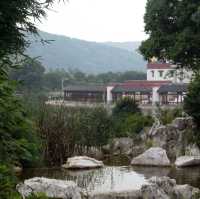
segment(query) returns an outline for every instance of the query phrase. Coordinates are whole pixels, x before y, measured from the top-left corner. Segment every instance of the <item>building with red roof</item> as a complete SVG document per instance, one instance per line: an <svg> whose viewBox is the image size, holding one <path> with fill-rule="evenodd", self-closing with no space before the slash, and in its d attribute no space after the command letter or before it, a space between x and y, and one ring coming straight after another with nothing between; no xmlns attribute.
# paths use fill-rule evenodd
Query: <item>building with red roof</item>
<svg viewBox="0 0 200 199"><path fill-rule="evenodd" d="M107 85L91 85L69 86L64 89L65 96L65 100L86 101L99 102L103 102L112 103L124 97L131 97L140 104L171 103L183 103L184 96L187 91L187 83L189 83L191 76L190 72L188 77L185 76L183 77L186 71L180 70L182 77L178 77L179 69L177 70L175 66L169 63L159 62L157 60L147 64L147 80L132 80L126 81L122 83L111 83Z"/></svg>

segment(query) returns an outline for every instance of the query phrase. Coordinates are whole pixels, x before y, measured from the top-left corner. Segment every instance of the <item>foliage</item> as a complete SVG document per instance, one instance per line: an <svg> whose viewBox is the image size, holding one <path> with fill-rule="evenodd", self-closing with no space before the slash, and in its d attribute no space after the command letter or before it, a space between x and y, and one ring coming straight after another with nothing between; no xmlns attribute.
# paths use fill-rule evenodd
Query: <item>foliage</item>
<svg viewBox="0 0 200 199"><path fill-rule="evenodd" d="M148 60L154 56L160 59L165 60L171 60L175 63L182 67L186 67L190 68L194 71L199 70L200 62L200 50L199 52L200 44L200 2L195 0L190 1L186 0L177 1L171 0L147 0L146 13L144 18L145 24L145 31L150 37L145 41L144 41L140 47L140 51L144 56Z"/></svg>
<svg viewBox="0 0 200 199"><path fill-rule="evenodd" d="M162 124L164 125L172 123L173 120L178 117L182 117L183 115L183 109L181 107L173 108L175 109L171 109L161 108L158 104L157 108L156 112L157 111L156 115L161 123Z"/></svg>
<svg viewBox="0 0 200 199"><path fill-rule="evenodd" d="M7 199L5 198L12 199L10 198L15 199L20 199L18 194L14 191L12 190L15 188L15 184L16 180L14 176L14 174L13 174L11 169L9 169L8 165L6 165L1 162L0 163L0 198L3 199Z"/></svg>
<svg viewBox="0 0 200 199"><path fill-rule="evenodd" d="M21 92L35 92L35 91L39 92L40 90L44 92L47 91L56 91L61 90L62 86L68 85L81 84L106 84L112 82L123 82L128 80L132 80L145 79L146 75L142 72L132 71L127 71L123 73L115 73L111 72L96 74L87 74L82 72L78 70L70 70L66 71L57 69L44 72L44 68L41 63L37 61L32 59L28 59L19 69L14 69L10 71L10 79L20 81L20 85L19 85L17 90Z"/></svg>
<svg viewBox="0 0 200 199"><path fill-rule="evenodd" d="M200 147L200 91L200 76L198 73L195 78L193 80L189 86L188 92L185 98L184 103L184 110L191 116L192 116L196 125L196 129L194 129L195 138L193 139Z"/></svg>
<svg viewBox="0 0 200 199"><path fill-rule="evenodd" d="M30 59L26 59L26 60L19 68L11 70L10 75L9 73L10 79L20 82L18 84L18 89L16 90L29 92L31 91L38 92L43 86L43 78L45 69L41 64L41 63L35 60L28 58Z"/></svg>
<svg viewBox="0 0 200 199"><path fill-rule="evenodd" d="M33 162L38 160L38 148L39 144L37 142L37 138L34 129L33 125L30 120L27 119L27 115L24 111L21 104L18 99L14 96L13 91L13 86L7 82L0 84L0 122L0 160L4 162L8 162L14 164L21 164L25 166L29 165Z"/></svg>
<svg viewBox="0 0 200 199"><path fill-rule="evenodd" d="M143 129L143 128L147 126L151 126L153 124L153 120L151 116L145 116L141 114L136 113L134 114L124 115L120 115L122 116L117 118L115 117L113 118L114 128L114 136L117 137L133 137L140 133Z"/></svg>
<svg viewBox="0 0 200 199"><path fill-rule="evenodd" d="M36 0L22 0L16 1L2 0L0 3L0 11L1 15L0 22L1 22L0 29L1 34L0 45L0 58L1 62L6 60L2 58L8 58L6 59L10 60L10 58L5 56L7 56L20 54L23 54L25 47L27 47L29 43L26 39L26 38L25 34L29 33L33 33L33 34L37 33L37 30L35 26L34 21L38 20L46 15L45 10L52 5L53 1L54 0L47 0L40 2L42 1Z"/></svg>
<svg viewBox="0 0 200 199"><path fill-rule="evenodd" d="M23 53L28 44L25 34L30 33L36 34L37 30L33 22L45 16L45 11L53 2L53 0L47 0L43 1L35 0L20 0L16 1L10 0L0 0L0 35L1 33L0 42L0 171L1 169L0 176L1 178L0 185L4 190L0 192L2 199L18 198L12 190L14 188L13 175L9 171L5 165L10 165L11 169L15 164L21 164L25 166L29 165L38 158L38 147L33 127L21 105L21 104L14 94L14 83L8 79L8 73L11 68L17 68L24 57Z"/></svg>
<svg viewBox="0 0 200 199"><path fill-rule="evenodd" d="M113 109L113 116L115 117L119 117L121 115L132 114L137 113L141 113L141 112L140 108L139 108L137 103L131 98L130 97L126 97L118 101Z"/></svg>
<svg viewBox="0 0 200 199"><path fill-rule="evenodd" d="M32 196L27 197L27 199L48 199L48 197L43 193L39 193L35 194L30 195Z"/></svg>
<svg viewBox="0 0 200 199"><path fill-rule="evenodd" d="M41 138L43 139L43 149L44 157L48 165L58 165L62 164L70 156L77 152L81 154L86 147L92 147L90 146L98 147L106 144L112 135L112 122L110 117L105 109L101 107L91 108L73 108L60 106L50 106L43 104L40 108L40 112L37 123L39 128Z"/></svg>
<svg viewBox="0 0 200 199"><path fill-rule="evenodd" d="M200 127L200 91L200 75L197 75L191 83L189 87L187 95L184 101L184 109L189 115L193 117L196 124L199 129Z"/></svg>
<svg viewBox="0 0 200 199"><path fill-rule="evenodd" d="M135 135L140 133L145 126L151 126L153 122L153 120L151 116L144 116L141 111L136 102L131 98L127 97L128 98L124 98L117 102L113 110L112 114L114 126L114 132L115 132L114 136L119 137L128 137L126 136L134 137Z"/></svg>

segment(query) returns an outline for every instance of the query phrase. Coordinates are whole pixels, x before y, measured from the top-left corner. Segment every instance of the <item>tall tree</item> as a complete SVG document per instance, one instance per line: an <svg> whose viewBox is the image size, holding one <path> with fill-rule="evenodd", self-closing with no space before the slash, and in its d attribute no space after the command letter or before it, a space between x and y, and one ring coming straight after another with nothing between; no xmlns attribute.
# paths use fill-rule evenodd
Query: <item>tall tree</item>
<svg viewBox="0 0 200 199"><path fill-rule="evenodd" d="M26 61L19 69L11 70L10 77L13 80L19 81L20 83L18 87L18 90L23 91L37 91L43 88L43 81L45 69L41 64L41 63L35 60L29 59L26 60Z"/></svg>
<svg viewBox="0 0 200 199"><path fill-rule="evenodd" d="M11 67L16 67L17 62L22 59L25 48L30 44L26 39L26 34L37 34L37 30L35 24L34 25L35 20L39 20L46 15L45 11L53 4L53 0L1 0L0 3L0 168L1 172L0 179L0 198L8 199L13 198L11 188L14 187L8 185L13 183L8 177L6 168L9 163L12 167L15 164L22 164L27 165L32 161L37 159L38 152L32 128L31 122L28 120L21 104L16 98L14 94L14 88L13 83L8 78L8 73ZM6 172L2 172L3 169Z"/></svg>
<svg viewBox="0 0 200 199"><path fill-rule="evenodd" d="M196 0L148 0L146 7L146 13L144 18L145 24L145 31L150 37L140 45L140 51L144 56L147 60L155 56L161 59L168 60L172 60L176 64L177 64L181 67L189 68L195 71L200 69L200 50L199 52L200 44L200 1Z"/></svg>

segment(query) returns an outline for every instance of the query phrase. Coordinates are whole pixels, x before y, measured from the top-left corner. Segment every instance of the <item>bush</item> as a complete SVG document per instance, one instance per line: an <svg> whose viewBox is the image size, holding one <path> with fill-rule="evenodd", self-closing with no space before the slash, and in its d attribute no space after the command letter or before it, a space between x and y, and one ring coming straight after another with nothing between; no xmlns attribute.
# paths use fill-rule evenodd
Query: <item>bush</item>
<svg viewBox="0 0 200 199"><path fill-rule="evenodd" d="M194 121L199 129L200 129L200 75L198 74L190 84L187 95L185 98L184 103L184 109L189 115L193 117Z"/></svg>
<svg viewBox="0 0 200 199"><path fill-rule="evenodd" d="M43 193L36 193L38 194L33 194L26 198L29 199L48 199L48 197Z"/></svg>
<svg viewBox="0 0 200 199"><path fill-rule="evenodd" d="M137 103L131 98L130 97L126 97L122 99L117 102L116 105L113 109L113 116L118 117L118 116L121 117L121 115L132 114L137 113L141 113L141 112L140 108L139 108Z"/></svg>
<svg viewBox="0 0 200 199"><path fill-rule="evenodd" d="M141 132L145 125L145 121L144 119L145 117L141 115L137 114L133 114L135 115L130 115L130 116L126 118L125 123L125 129L124 127L125 133L126 131L128 135L131 136L132 136Z"/></svg>
<svg viewBox="0 0 200 199"><path fill-rule="evenodd" d="M18 193L15 190L16 179L14 175L8 165L2 164L0 162L0 198L3 199L20 199L20 197Z"/></svg>
<svg viewBox="0 0 200 199"><path fill-rule="evenodd" d="M75 153L75 149L80 146L78 149L78 154L82 152L81 146L88 147L94 146L99 147L108 143L108 141L112 136L112 129L113 127L111 118L103 107L89 108L66 107L58 106L53 106L43 105L40 109L39 117L37 122L39 127L40 135L43 140L43 146L44 156L47 164L52 165L58 165L62 164L67 158Z"/></svg>
<svg viewBox="0 0 200 199"><path fill-rule="evenodd" d="M164 125L172 123L173 120L178 117L182 117L183 111L183 109L179 107L180 108L168 109L163 109L159 106L157 106L157 111L156 109L157 113L156 114L158 118L161 123L162 124Z"/></svg>
<svg viewBox="0 0 200 199"><path fill-rule="evenodd" d="M112 115L114 127L114 137L133 137L137 134L140 133L145 126L150 126L153 124L153 120L151 116L144 116L141 111L137 104L132 98L128 97L126 97L117 102L115 107L113 108Z"/></svg>
<svg viewBox="0 0 200 199"><path fill-rule="evenodd" d="M195 138L194 137L194 141L200 148L200 74L197 74L191 83L190 83L187 95L185 98L184 103L184 110L191 116L192 116L196 125L196 129L192 129L194 130L194 134Z"/></svg>
<svg viewBox="0 0 200 199"><path fill-rule="evenodd" d="M153 124L153 120L151 116L144 116L141 114L131 114L127 116L126 117L115 120L115 136L118 137L133 137L141 132L145 126L150 126Z"/></svg>

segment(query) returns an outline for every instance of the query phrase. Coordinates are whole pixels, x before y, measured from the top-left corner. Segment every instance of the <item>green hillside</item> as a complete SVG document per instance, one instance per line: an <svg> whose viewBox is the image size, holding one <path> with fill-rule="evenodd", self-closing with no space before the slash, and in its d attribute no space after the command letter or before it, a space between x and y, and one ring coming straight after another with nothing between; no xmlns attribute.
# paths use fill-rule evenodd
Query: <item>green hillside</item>
<svg viewBox="0 0 200 199"><path fill-rule="evenodd" d="M134 53L134 54L137 53L139 47L141 43L142 42L137 42L138 41L134 42L105 42L104 44L114 47L120 48L126 50L127 50Z"/></svg>
<svg viewBox="0 0 200 199"><path fill-rule="evenodd" d="M146 63L142 58L137 52L133 50L132 52L126 49L115 47L105 43L101 43L91 42L75 39L64 36L57 35L41 32L40 33L41 38L45 40L51 40L50 44L43 44L39 42L40 38L28 37L32 42L31 46L27 51L31 57L39 57L39 59L42 63L47 69L63 68L67 70L68 69L78 69L84 72L91 73L96 73L112 71L113 72L132 70L144 71Z"/></svg>

